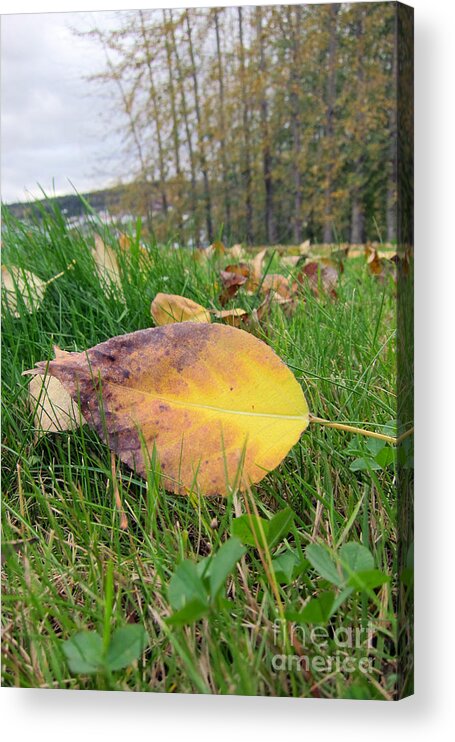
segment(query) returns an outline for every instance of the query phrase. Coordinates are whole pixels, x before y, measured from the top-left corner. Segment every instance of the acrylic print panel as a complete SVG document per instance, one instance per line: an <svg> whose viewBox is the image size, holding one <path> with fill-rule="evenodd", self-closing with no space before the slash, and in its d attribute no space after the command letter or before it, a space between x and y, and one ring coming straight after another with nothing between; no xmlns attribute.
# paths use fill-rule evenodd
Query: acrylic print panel
<svg viewBox="0 0 455 742"><path fill-rule="evenodd" d="M413 11L400 3L334 4L6 16L2 22L3 196L3 535L2 558L3 685L22 687L394 700L413 693L413 509L413 248Z"/></svg>

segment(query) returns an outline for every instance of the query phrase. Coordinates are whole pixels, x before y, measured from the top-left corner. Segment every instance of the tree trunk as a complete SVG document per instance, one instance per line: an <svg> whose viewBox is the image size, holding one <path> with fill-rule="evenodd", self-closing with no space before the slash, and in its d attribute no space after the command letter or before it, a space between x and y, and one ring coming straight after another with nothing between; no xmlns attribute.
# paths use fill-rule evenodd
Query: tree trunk
<svg viewBox="0 0 455 742"><path fill-rule="evenodd" d="M177 77L180 95L181 106L181 110L184 122L185 132L188 149L190 169L191 188L190 197L190 205L193 221L196 242L200 240L200 229L197 206L197 192L195 164L195 159L189 118L188 107L185 90L185 82L180 58L176 41L172 10L169 10L170 22L170 28L172 48L176 63Z"/></svg>
<svg viewBox="0 0 455 742"><path fill-rule="evenodd" d="M356 191L352 194L351 219L351 229L350 242L354 244L363 244L365 239L364 226L364 212L362 203L358 192Z"/></svg>
<svg viewBox="0 0 455 742"><path fill-rule="evenodd" d="M149 42L145 25L143 12L139 11L142 42L149 79L150 90L149 91L149 100L152 106L157 138L161 196L163 212L167 216L168 206L166 188L166 175L165 158L161 130L161 119L157 99L152 64L152 59Z"/></svg>
<svg viewBox="0 0 455 742"><path fill-rule="evenodd" d="M238 7L239 50L240 54L241 91L243 115L244 149L243 156L244 165L242 174L245 184L246 226L246 238L247 242L251 243L253 239L253 217L252 194L251 152L250 133L250 116L246 88L246 76L245 53L243 34L243 11L242 7Z"/></svg>
<svg viewBox="0 0 455 742"><path fill-rule="evenodd" d="M109 79L114 81L118 90L125 114L128 120L129 133L134 143L140 167L141 188L144 192L145 206L147 227L150 233L153 234L153 182L149 182L147 175L148 169L145 159L142 145L136 119L133 112L134 100L134 86L129 95L126 91L120 74L116 71L109 55L108 47L105 39L101 31L97 29L96 33L105 53L106 62L109 73Z"/></svg>
<svg viewBox="0 0 455 742"><path fill-rule="evenodd" d="M224 199L225 225L227 234L231 235L231 208L230 189L226 150L226 140L224 88L224 78L219 24L219 9L214 9L214 19L216 39L218 78L219 102L219 119L220 145L222 169Z"/></svg>
<svg viewBox="0 0 455 742"><path fill-rule="evenodd" d="M397 38L398 36L395 18L394 29L393 51L392 66L392 97L389 121L390 136L389 155L389 159L387 191L386 217L387 242L396 241L397 237L397 133L397 73L398 75L397 62L398 53L397 46Z"/></svg>
<svg viewBox="0 0 455 742"><path fill-rule="evenodd" d="M204 137L202 129L202 121L200 109L198 83L192 38L191 26L189 18L189 12L187 9L185 13L187 33L188 47L191 63L191 75L193 83L194 99L198 134L199 156L201 169L203 177L207 235L209 242L213 242L213 231L211 211L211 199L209 183L207 163L206 161Z"/></svg>
<svg viewBox="0 0 455 742"><path fill-rule="evenodd" d="M328 160L326 168L326 179L324 191L324 206L323 243L333 243L333 237L332 192L333 184L333 159L335 155L333 143L334 135L334 112L336 97L336 81L337 69L336 65L337 43L337 17L340 6L334 3L329 6L330 18L330 24L328 56L327 97L326 122L326 129L325 134L327 147L326 148L326 156Z"/></svg>
<svg viewBox="0 0 455 742"><path fill-rule="evenodd" d="M166 17L166 13L163 9L163 23L167 64L168 68L168 88L171 107L172 123L172 131L177 189L176 209L178 213L179 231L180 237L183 232L182 207L182 183L180 157L179 124L177 113L172 58L171 46L169 42L169 28Z"/></svg>
<svg viewBox="0 0 455 742"><path fill-rule="evenodd" d="M295 28L292 19L292 8L288 8L287 13L292 36L292 61L289 79L290 91L289 96L290 102L291 124L291 129L293 146L292 177L294 189L294 203L293 236L294 242L298 243L302 243L302 182L300 166L301 150L301 126L298 91L299 89L299 62L301 23L302 17L302 9L300 5L295 6L296 23Z"/></svg>
<svg viewBox="0 0 455 742"><path fill-rule="evenodd" d="M273 195L272 162L268 116L268 105L265 81L266 67L264 45L264 37L262 25L262 6L257 6L256 11L257 35L259 47L259 67L261 79L261 98L260 102L261 120L262 153L263 176L265 192L265 210L264 217L266 233L266 242L271 245L276 241L273 208Z"/></svg>
<svg viewBox="0 0 455 742"><path fill-rule="evenodd" d="M364 184L364 166L362 154L358 154L354 162L354 183L351 189L351 227L350 242L356 244L363 244L365 236L365 226L364 207L362 195ZM360 51L359 53L357 80L357 86L358 100L363 102L364 94L364 72ZM364 116L360 106L356 106L355 112L356 130L356 134L359 140L357 143L361 148L362 144L361 140L364 128ZM356 49L359 49L363 31L363 24L360 18L355 25L354 35L357 39L356 44Z"/></svg>

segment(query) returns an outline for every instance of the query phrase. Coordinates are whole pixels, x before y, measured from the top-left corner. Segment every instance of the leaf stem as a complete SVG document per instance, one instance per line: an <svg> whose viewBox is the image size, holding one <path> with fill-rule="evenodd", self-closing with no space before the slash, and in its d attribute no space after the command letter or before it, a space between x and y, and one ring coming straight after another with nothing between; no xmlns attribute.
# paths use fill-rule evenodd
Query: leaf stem
<svg viewBox="0 0 455 742"><path fill-rule="evenodd" d="M333 422L310 414L309 419L309 423L316 423L339 430L354 433L384 441L396 445L400 443L414 432L414 428L411 428L407 431L398 437L388 435L372 431L341 423Z"/></svg>

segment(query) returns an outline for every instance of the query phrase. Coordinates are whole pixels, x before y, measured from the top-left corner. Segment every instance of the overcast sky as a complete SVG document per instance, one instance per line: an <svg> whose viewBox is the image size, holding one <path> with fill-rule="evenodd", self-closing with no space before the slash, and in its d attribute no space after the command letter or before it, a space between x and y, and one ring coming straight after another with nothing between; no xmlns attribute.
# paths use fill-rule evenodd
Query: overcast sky
<svg viewBox="0 0 455 742"><path fill-rule="evenodd" d="M108 13L51 13L3 16L1 32L1 111L1 152L2 156L1 171L2 201L7 202L29 199L31 195L41 195L39 185L48 193L60 194L73 192L71 182L80 193L116 183L123 172L119 136L110 133L108 103L103 93L83 80L84 75L103 68L103 53L93 42L75 37L70 27L87 28L93 25L93 19L101 26L113 23L113 15Z"/></svg>

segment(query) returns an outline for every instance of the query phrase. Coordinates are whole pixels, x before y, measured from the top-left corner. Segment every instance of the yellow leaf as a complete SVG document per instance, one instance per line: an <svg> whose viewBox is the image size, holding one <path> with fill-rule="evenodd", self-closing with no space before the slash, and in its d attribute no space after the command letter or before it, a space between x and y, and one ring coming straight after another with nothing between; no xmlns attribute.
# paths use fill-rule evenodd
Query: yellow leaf
<svg viewBox="0 0 455 742"><path fill-rule="evenodd" d="M16 318L20 317L18 294L22 297L27 313L32 313L38 309L43 299L46 287L49 282L44 281L31 272L14 267L6 268L6 266L2 266L2 286L5 291L5 297L6 303L11 314Z"/></svg>
<svg viewBox="0 0 455 742"><path fill-rule="evenodd" d="M74 429L85 422L79 410L78 406L73 400L60 381L56 377L35 375L29 382L29 404L34 416L34 425L37 430L43 432L57 432Z"/></svg>
<svg viewBox="0 0 455 742"><path fill-rule="evenodd" d="M140 331L111 339L84 352L70 354L50 362L37 364L38 370L56 377L75 400L79 400L84 417L123 462L145 477L154 445L160 462L164 486L174 493L183 494L193 491L206 495L227 494L236 486L243 488L258 482L281 462L309 423L308 407L302 390L289 369L267 345L247 332L219 324L180 323Z"/></svg>
<svg viewBox="0 0 455 742"><path fill-rule="evenodd" d="M210 323L211 320L209 311L189 298L178 295L159 293L156 296L151 305L151 314L157 325L164 325L173 323L190 321Z"/></svg>
<svg viewBox="0 0 455 742"><path fill-rule="evenodd" d="M134 240L128 235L122 232L118 238L120 249L127 254L131 253L134 246ZM149 257L148 250L141 244L139 244L138 249L140 254L144 257Z"/></svg>

